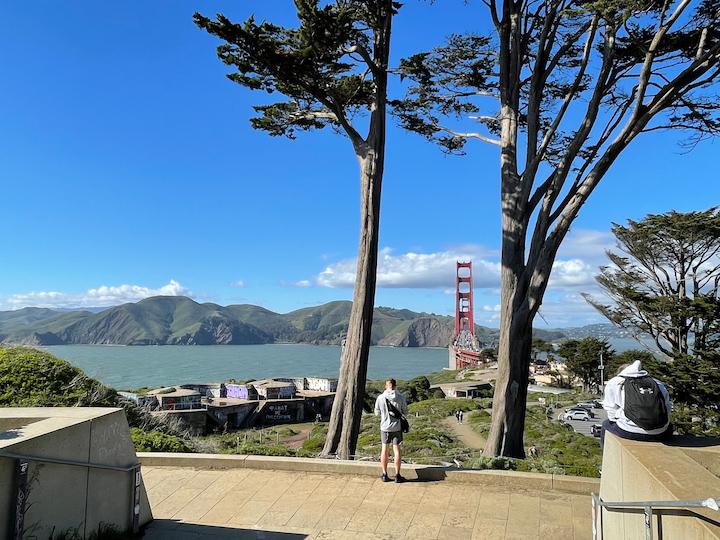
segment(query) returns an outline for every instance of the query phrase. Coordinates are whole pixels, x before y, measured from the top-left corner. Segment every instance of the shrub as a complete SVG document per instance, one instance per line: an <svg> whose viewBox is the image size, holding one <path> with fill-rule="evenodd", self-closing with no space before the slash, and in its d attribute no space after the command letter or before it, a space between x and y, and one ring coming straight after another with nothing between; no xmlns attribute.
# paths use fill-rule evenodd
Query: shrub
<svg viewBox="0 0 720 540"><path fill-rule="evenodd" d="M28 347L0 347L0 406L23 406L36 407L59 406L118 406L115 391L88 377L80 370L46 352Z"/></svg>
<svg viewBox="0 0 720 540"><path fill-rule="evenodd" d="M148 452L193 452L192 447L187 444L184 439L177 436L155 431L146 432L138 428L131 428L131 437L137 451Z"/></svg>

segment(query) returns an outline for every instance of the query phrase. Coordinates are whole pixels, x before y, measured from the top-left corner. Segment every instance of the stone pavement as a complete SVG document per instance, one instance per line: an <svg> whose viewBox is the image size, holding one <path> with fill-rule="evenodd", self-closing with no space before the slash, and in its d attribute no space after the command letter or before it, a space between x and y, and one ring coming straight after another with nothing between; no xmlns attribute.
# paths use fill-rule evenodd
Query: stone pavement
<svg viewBox="0 0 720 540"><path fill-rule="evenodd" d="M192 540L230 538L256 538L286 540L305 539L386 539L403 538L580 540L591 538L590 497L553 491L524 490L521 484L513 490L449 481L408 482L404 484L386 483L368 476L249 469L199 470L190 468L143 466L143 475L155 520L145 529L146 540Z"/></svg>

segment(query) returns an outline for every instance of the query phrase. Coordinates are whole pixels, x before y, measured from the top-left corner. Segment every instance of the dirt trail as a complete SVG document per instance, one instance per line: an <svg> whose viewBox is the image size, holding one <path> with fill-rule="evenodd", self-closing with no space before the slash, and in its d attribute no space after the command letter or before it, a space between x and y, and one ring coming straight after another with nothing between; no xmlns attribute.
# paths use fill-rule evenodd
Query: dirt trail
<svg viewBox="0 0 720 540"><path fill-rule="evenodd" d="M294 425L295 429L300 428L299 432L295 435L285 438L282 442L288 447L293 449L297 449L301 447L304 442L308 437L313 428L314 424L301 424L295 426Z"/></svg>
<svg viewBox="0 0 720 540"><path fill-rule="evenodd" d="M486 441L484 438L474 431L468 423L458 424L454 416L445 419L444 422L447 427L450 428L462 443L469 448L480 449L484 449ZM472 413L466 413L465 416L464 422L467 422Z"/></svg>

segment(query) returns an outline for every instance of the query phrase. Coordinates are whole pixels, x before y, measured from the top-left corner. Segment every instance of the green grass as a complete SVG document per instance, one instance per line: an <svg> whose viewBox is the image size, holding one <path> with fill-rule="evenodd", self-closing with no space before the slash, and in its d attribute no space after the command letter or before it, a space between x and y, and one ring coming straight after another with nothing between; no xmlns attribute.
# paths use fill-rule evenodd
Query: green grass
<svg viewBox="0 0 720 540"><path fill-rule="evenodd" d="M528 408L526 415L526 421L524 437L526 447L535 446L538 451L538 457L524 460L515 460L515 469L524 471L574 475L592 477L598 477L602 459L601 449L596 439L569 430L556 421L546 417L544 408ZM490 416L485 410L470 417L469 421L471 426L480 434L487 436L490 425Z"/></svg>

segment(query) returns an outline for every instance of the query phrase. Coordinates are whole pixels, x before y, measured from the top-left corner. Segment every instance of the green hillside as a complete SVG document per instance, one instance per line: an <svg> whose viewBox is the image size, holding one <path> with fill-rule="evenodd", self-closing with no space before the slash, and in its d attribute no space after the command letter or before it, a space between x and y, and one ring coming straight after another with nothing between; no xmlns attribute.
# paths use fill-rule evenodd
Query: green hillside
<svg viewBox="0 0 720 540"><path fill-rule="evenodd" d="M221 344L258 344L282 342L320 344L339 344L346 332L352 305L350 301L338 301L281 314L251 304L223 306L212 303L199 303L187 297L158 296L109 308L97 313L85 311L60 312L39 308L26 308L16 311L0 312L0 343L43 345L74 344L159 345L169 344L190 345ZM372 344L395 346L420 346L445 347L449 343L453 327L453 317L378 306L375 311L372 333ZM477 326L477 335L483 344L491 346L496 342L498 330Z"/></svg>

